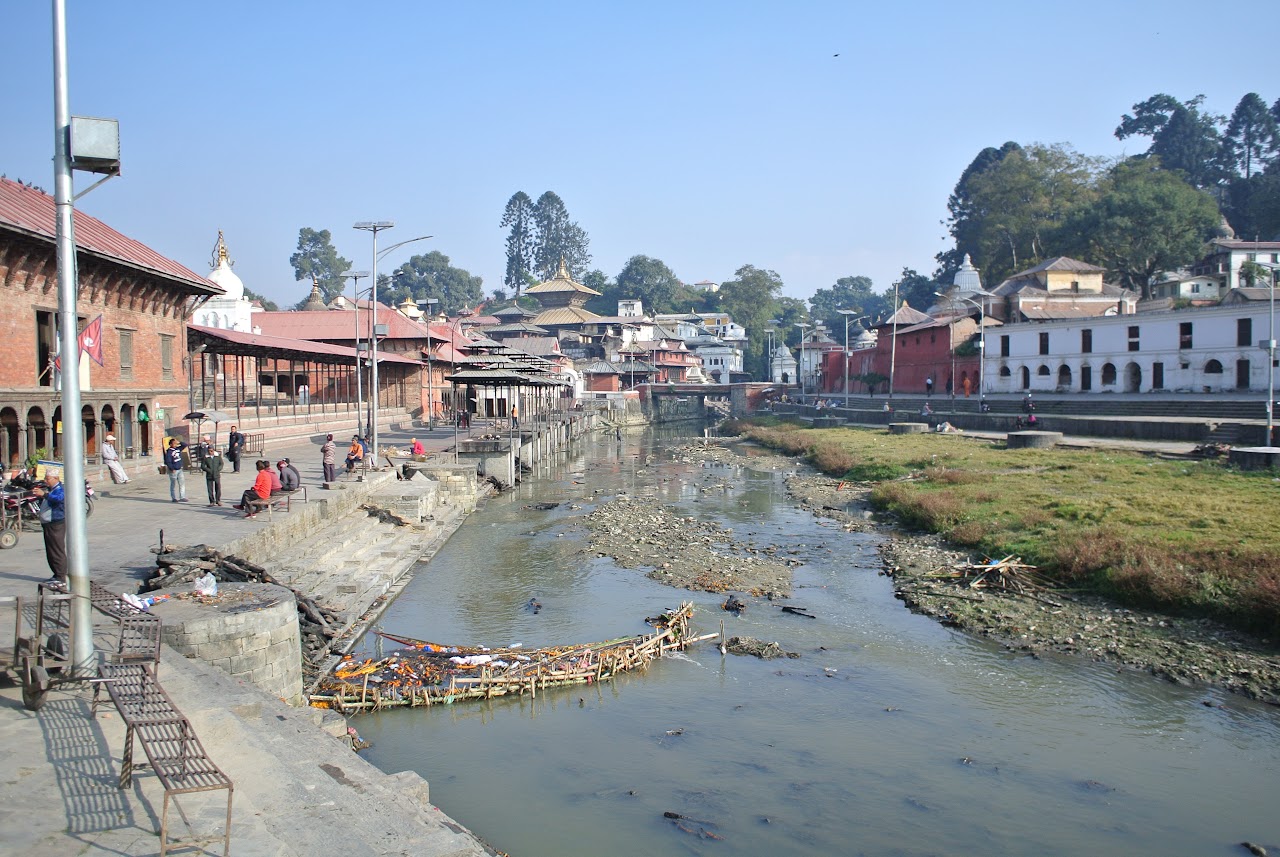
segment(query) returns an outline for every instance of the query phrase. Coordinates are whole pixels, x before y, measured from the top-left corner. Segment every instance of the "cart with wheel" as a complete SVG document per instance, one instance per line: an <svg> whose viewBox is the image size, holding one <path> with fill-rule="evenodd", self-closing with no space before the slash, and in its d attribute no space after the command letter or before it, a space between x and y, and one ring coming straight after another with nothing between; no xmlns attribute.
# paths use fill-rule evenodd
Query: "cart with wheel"
<svg viewBox="0 0 1280 857"><path fill-rule="evenodd" d="M0 613L4 631L12 627L13 636L0 639L0 667L15 674L22 685L23 704L29 710L36 711L42 707L53 684L72 674L71 649L71 594L41 583L34 601L16 596L0 597L0 610L11 609L13 614Z"/></svg>

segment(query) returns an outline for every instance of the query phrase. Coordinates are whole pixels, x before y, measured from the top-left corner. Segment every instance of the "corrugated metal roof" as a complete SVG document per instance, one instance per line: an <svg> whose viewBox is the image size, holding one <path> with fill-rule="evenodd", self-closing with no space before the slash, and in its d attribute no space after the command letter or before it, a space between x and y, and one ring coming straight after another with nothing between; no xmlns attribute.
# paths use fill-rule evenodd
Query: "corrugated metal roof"
<svg viewBox="0 0 1280 857"><path fill-rule="evenodd" d="M578 307L552 307L539 314L532 322L536 325L544 327L560 325L575 325L588 322L597 322L600 317L589 311Z"/></svg>
<svg viewBox="0 0 1280 857"><path fill-rule="evenodd" d="M356 334L356 312L352 310L326 310L322 311L289 311L254 313L253 323L268 335L292 339L354 341ZM370 320L375 314L366 307L361 307L358 320L361 338L368 338L371 323L388 325L388 335L379 339L428 339L427 326L410 319L383 304L379 304L375 322ZM435 325L432 332L440 332L441 326Z"/></svg>
<svg viewBox="0 0 1280 857"><path fill-rule="evenodd" d="M79 210L73 210L73 231L77 251L130 267L140 269L170 281L189 293L215 296L223 294L223 290L214 283L135 240L111 228L101 221ZM50 242L56 241L55 200L45 192L6 178L0 178L0 227Z"/></svg>
<svg viewBox="0 0 1280 857"><path fill-rule="evenodd" d="M304 357L334 356L348 358L353 363L357 352L354 348L317 342L193 325L188 325L188 330L200 336L223 341L247 348L258 349L264 351L288 352ZM387 352L378 351L378 363L400 363L420 366L422 361ZM246 353L242 350L236 353Z"/></svg>

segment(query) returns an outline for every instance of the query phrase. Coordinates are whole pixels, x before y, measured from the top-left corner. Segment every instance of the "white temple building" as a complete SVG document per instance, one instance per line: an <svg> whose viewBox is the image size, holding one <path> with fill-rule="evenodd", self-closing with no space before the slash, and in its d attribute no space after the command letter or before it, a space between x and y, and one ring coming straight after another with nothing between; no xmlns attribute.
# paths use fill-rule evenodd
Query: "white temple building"
<svg viewBox="0 0 1280 857"><path fill-rule="evenodd" d="M206 277L224 290L223 295L209 299L196 310L192 318L192 324L213 328L249 332L253 332L252 315L254 309L251 301L245 297L243 281L232 271L232 265L222 231L220 229L212 260L213 268Z"/></svg>

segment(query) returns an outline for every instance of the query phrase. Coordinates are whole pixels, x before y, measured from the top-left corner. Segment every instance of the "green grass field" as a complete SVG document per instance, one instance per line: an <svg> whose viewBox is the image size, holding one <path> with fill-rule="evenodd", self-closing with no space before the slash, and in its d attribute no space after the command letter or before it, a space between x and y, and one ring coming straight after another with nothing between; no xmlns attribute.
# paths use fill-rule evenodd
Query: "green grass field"
<svg viewBox="0 0 1280 857"><path fill-rule="evenodd" d="M882 430L848 428L815 430L772 420L767 425L739 422L736 427L763 445L801 456L830 476L875 484L871 497L875 508L894 515L906 527L944 534L953 542L993 557L1018 555L1064 587L1093 591L1124 603L1157 608L1184 615L1211 617L1267 636L1280 633L1280 479L1268 471L1241 472L1215 462L1173 461L1110 451L1052 450L1007 450L1004 444L951 435L888 435Z"/></svg>

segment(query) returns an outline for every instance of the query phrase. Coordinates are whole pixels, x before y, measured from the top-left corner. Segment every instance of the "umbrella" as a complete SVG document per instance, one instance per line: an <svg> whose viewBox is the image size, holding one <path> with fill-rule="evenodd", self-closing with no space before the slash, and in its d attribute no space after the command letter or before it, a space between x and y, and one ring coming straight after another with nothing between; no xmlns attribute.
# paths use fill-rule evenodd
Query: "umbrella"
<svg viewBox="0 0 1280 857"><path fill-rule="evenodd" d="M194 421L199 424L205 421L212 421L215 425L213 440L214 446L216 447L216 439L217 425L223 421L229 421L233 418L227 413L215 410L209 410L205 411L193 411L183 416L183 420Z"/></svg>

